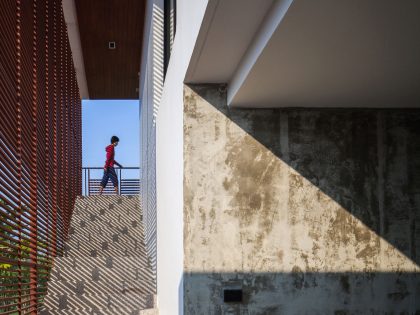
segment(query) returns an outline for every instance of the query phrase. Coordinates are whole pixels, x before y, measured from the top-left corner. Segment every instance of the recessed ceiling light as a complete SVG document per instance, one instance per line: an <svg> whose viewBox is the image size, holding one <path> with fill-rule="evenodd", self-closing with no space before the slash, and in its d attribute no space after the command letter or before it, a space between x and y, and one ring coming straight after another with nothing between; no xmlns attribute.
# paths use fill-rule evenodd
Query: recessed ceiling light
<svg viewBox="0 0 420 315"><path fill-rule="evenodd" d="M116 49L116 43L114 41L110 41L108 44L109 49Z"/></svg>

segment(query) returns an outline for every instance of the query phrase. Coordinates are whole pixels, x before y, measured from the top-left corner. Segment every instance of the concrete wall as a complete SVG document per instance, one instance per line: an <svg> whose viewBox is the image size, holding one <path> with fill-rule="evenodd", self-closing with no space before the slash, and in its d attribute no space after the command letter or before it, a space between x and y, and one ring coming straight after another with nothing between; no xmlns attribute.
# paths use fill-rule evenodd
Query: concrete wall
<svg viewBox="0 0 420 315"><path fill-rule="evenodd" d="M184 306L186 314L378 314L392 313L413 314L420 311L420 111L416 110L383 111L379 110L263 110L233 110L226 107L226 92L223 86L193 86L184 88ZM224 287L243 287L244 301L240 304L224 304L222 299Z"/></svg>

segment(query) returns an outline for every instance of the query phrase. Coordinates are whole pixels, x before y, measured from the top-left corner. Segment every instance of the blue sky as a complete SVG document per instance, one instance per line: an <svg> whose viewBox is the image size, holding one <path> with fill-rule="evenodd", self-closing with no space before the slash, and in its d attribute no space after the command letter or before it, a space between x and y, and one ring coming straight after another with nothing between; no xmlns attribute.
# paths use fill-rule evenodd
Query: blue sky
<svg viewBox="0 0 420 315"><path fill-rule="evenodd" d="M105 161L105 147L110 143L110 139L113 135L117 135L120 139L119 145L116 148L116 154L115 159L121 164L126 167L133 166L139 166L139 100L83 100L82 105L83 163L83 167L103 166Z"/></svg>

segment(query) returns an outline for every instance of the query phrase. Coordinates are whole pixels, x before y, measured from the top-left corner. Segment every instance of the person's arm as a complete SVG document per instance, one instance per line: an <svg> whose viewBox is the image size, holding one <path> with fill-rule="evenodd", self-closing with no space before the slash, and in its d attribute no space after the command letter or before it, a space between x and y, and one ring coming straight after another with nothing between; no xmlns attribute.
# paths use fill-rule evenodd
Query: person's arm
<svg viewBox="0 0 420 315"><path fill-rule="evenodd" d="M121 164L114 160L114 163L120 167L120 168L124 168L123 167Z"/></svg>

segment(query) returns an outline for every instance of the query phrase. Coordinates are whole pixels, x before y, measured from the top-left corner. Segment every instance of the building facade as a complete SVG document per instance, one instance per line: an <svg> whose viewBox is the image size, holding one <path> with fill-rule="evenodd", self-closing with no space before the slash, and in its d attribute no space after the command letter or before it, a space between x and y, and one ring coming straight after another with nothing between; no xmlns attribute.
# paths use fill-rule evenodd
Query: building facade
<svg viewBox="0 0 420 315"><path fill-rule="evenodd" d="M195 0L161 1L147 1L140 81L142 157L142 202L146 227L147 245L156 274L159 311L163 314L372 314L401 313L414 314L420 311L419 299L420 205L418 186L420 178L420 131L418 42L414 41L420 26L415 14L420 6L413 0L395 7L390 1L357 3L326 1L316 2L284 0L244 1Z"/></svg>

